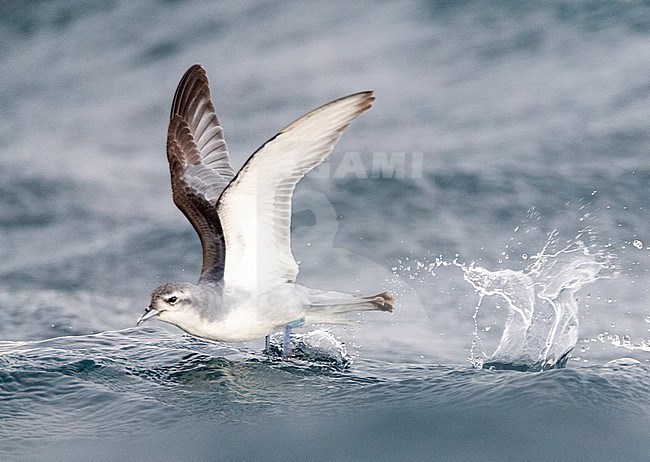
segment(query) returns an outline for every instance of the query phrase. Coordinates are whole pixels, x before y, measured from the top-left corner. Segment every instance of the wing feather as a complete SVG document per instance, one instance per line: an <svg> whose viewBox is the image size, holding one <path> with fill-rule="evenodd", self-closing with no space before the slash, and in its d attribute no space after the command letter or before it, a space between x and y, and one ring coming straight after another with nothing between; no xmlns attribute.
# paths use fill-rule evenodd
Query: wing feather
<svg viewBox="0 0 650 462"><path fill-rule="evenodd" d="M257 150L248 160L219 198L217 208L224 232L227 255L225 263L224 280L227 285L246 286L259 289L261 285L294 281L298 273L298 266L292 254L290 244L291 200L296 184L309 171L318 165L328 156L350 122L371 106L374 97L372 92L362 92L333 101L307 114L291 124Z"/></svg>
<svg viewBox="0 0 650 462"><path fill-rule="evenodd" d="M222 192L235 176L231 166L222 128L217 117L212 103L206 74L201 66L195 65L189 68L179 83L172 104L167 141L167 153L170 169L172 188L174 202L194 227L202 242L203 260L199 282L218 282L223 276L225 257L225 242L222 228L217 211L217 201Z"/></svg>

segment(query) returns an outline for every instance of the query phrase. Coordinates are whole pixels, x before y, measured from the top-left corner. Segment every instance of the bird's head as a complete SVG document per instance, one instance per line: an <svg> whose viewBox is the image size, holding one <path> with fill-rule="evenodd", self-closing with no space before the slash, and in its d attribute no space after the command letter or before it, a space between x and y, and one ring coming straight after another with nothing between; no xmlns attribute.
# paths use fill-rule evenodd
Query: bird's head
<svg viewBox="0 0 650 462"><path fill-rule="evenodd" d="M145 313L137 320L137 326L151 319L157 318L161 321L170 323L182 328L192 317L196 316L198 311L196 293L198 288L194 284L181 282L168 282L158 287L152 292L150 305L145 309Z"/></svg>

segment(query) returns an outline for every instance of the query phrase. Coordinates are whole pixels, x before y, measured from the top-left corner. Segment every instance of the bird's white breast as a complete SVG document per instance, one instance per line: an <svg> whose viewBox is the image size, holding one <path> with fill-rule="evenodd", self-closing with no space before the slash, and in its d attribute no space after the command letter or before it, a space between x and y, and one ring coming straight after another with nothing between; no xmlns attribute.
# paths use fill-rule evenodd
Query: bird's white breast
<svg viewBox="0 0 650 462"><path fill-rule="evenodd" d="M307 290L301 286L289 283L283 283L258 294L236 288L225 289L219 302L223 315L214 320L198 319L191 319L184 327L188 333L213 340L224 341L245 341L263 337L281 330L284 325L302 318L308 303Z"/></svg>

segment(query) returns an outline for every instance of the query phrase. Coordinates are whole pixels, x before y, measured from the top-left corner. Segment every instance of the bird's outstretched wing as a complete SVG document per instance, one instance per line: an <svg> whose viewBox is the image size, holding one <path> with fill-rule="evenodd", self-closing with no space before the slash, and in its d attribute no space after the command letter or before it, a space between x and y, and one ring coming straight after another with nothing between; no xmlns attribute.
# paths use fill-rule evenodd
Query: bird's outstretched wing
<svg viewBox="0 0 650 462"><path fill-rule="evenodd" d="M167 155L169 163L174 203L184 214L192 224L199 236L202 244L203 258L201 274L199 282L216 282L222 279L225 259L225 244L222 228L217 211L217 201L222 192L235 176L230 163L222 128L219 123L211 100L206 73L200 65L194 65L187 70L177 88L172 104L167 141Z"/></svg>
<svg viewBox="0 0 650 462"><path fill-rule="evenodd" d="M371 106L374 97L372 92L362 92L333 101L305 115L291 124L266 143L253 154L221 195L217 207L224 233L227 250L224 279L226 285L242 286L259 290L262 286L276 282L294 282L298 272L298 266L292 254L290 245L291 199L296 184L306 173L318 165L328 156L350 122Z"/></svg>

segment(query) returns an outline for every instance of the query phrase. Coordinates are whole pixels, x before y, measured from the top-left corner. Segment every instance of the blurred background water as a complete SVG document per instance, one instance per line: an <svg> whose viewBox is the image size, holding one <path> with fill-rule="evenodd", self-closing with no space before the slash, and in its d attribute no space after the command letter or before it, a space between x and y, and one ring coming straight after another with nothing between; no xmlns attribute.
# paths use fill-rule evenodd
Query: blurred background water
<svg viewBox="0 0 650 462"><path fill-rule="evenodd" d="M470 2L226 2L29 1L0 3L0 450L3 460L368 460L409 459L646 460L650 444L650 245L648 205L650 197L650 3L644 1ZM201 250L193 229L172 203L164 149L168 113L175 86L187 67L196 62L206 68L235 169L266 140L309 109L346 94L372 88L378 97L373 107L349 128L327 163L300 183L294 201L293 250L300 263L299 282L314 287L371 293L384 288L394 291L399 302L393 317L370 314L334 331L354 360L348 368L264 359L260 342L229 346L190 338L163 324L134 329L152 288L167 279L196 280ZM467 267L524 274L551 238L558 249L583 241L590 254L606 262L603 272L575 291L578 339L566 368L538 373L478 370L471 366L496 350L510 314L501 297L481 297L465 279ZM394 168L377 175L381 160L392 160Z"/></svg>

